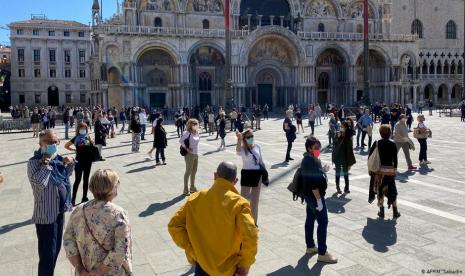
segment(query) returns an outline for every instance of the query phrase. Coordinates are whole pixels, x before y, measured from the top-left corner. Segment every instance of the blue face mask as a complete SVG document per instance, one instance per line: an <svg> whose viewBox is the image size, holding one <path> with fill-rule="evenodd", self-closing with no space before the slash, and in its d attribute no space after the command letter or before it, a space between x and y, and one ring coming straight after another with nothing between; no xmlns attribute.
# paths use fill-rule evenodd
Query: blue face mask
<svg viewBox="0 0 465 276"><path fill-rule="evenodd" d="M253 145L254 143L254 139L252 136L251 138L247 138L246 141L248 145Z"/></svg>
<svg viewBox="0 0 465 276"><path fill-rule="evenodd" d="M54 155L57 151L57 144L51 144L53 145L48 145L46 146L44 151L42 152L45 154L50 155Z"/></svg>
<svg viewBox="0 0 465 276"><path fill-rule="evenodd" d="M88 132L84 129L80 129L82 130L79 130L79 134L82 135L86 135L87 133Z"/></svg>

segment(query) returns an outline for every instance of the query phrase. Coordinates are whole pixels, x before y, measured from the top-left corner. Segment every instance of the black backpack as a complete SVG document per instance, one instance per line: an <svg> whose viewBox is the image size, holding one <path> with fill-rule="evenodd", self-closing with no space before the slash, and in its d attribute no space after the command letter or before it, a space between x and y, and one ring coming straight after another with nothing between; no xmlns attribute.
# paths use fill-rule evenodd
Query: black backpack
<svg viewBox="0 0 465 276"><path fill-rule="evenodd" d="M301 202L303 205L304 201L303 184L303 180L301 170L302 169L298 168L295 173L292 182L288 185L287 189L293 194L293 200L296 201L300 198L299 197L301 198Z"/></svg>

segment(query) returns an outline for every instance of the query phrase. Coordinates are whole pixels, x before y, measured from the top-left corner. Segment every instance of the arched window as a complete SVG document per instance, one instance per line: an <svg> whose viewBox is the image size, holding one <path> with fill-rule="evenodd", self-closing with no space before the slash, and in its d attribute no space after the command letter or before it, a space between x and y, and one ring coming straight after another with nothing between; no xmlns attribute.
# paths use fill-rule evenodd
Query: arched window
<svg viewBox="0 0 465 276"><path fill-rule="evenodd" d="M433 61L430 62L429 74L434 74L435 68Z"/></svg>
<svg viewBox="0 0 465 276"><path fill-rule="evenodd" d="M154 21L154 26L157 27L162 27L163 23L162 25L162 19L160 17L156 17Z"/></svg>
<svg viewBox="0 0 465 276"><path fill-rule="evenodd" d="M202 91L211 91L212 89L212 81L210 73L204 72L199 75L199 90Z"/></svg>
<svg viewBox="0 0 465 276"><path fill-rule="evenodd" d="M459 61L458 65L457 74L462 75L463 70L462 65L462 61Z"/></svg>
<svg viewBox="0 0 465 276"><path fill-rule="evenodd" d="M426 75L427 73L428 75L428 66L426 61L423 62L422 70L422 74Z"/></svg>
<svg viewBox="0 0 465 276"><path fill-rule="evenodd" d="M361 24L357 25L357 29L356 32L359 33L363 33L363 26L364 25Z"/></svg>
<svg viewBox="0 0 465 276"><path fill-rule="evenodd" d="M414 34L418 35L419 38L423 38L423 26L421 21L417 19L416 19L412 22L411 27L411 33Z"/></svg>
<svg viewBox="0 0 465 276"><path fill-rule="evenodd" d="M325 32L325 25L323 23L319 23L318 28L318 32Z"/></svg>
<svg viewBox="0 0 465 276"><path fill-rule="evenodd" d="M447 23L446 28L446 39L457 39L457 27L456 23L452 20L451 20Z"/></svg>
<svg viewBox="0 0 465 276"><path fill-rule="evenodd" d="M203 29L208 29L210 28L210 24L209 20L206 19L202 21L202 25Z"/></svg>
<svg viewBox="0 0 465 276"><path fill-rule="evenodd" d="M436 68L436 73L439 74L443 74L442 70L442 66L441 61L438 61Z"/></svg>

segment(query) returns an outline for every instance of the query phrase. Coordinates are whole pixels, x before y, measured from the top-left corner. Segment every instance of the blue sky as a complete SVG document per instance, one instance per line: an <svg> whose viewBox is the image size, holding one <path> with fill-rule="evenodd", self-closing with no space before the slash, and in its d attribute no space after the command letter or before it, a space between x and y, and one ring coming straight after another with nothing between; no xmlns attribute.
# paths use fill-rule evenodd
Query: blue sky
<svg viewBox="0 0 465 276"><path fill-rule="evenodd" d="M87 24L91 21L91 9L93 0L13 0L0 0L0 44L10 44L9 34L9 30L5 30L1 28L14 21L27 20L31 18L31 14L45 14L48 19L53 19L74 20L82 23ZM116 11L116 0L103 0L103 18L110 18Z"/></svg>

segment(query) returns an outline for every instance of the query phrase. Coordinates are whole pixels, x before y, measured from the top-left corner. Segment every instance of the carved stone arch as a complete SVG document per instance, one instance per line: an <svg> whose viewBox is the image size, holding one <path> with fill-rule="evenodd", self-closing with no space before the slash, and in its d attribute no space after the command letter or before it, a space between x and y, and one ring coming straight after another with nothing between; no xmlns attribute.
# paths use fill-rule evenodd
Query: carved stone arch
<svg viewBox="0 0 465 276"><path fill-rule="evenodd" d="M293 47L295 51L297 56L297 60L303 63L305 59L305 51L301 44L300 40L295 34L288 30L284 28L277 26L266 26L257 29L250 35L245 39L240 50L239 63L243 66L247 66L250 52L255 44L260 40L268 36L274 36L282 39L286 41Z"/></svg>
<svg viewBox="0 0 465 276"><path fill-rule="evenodd" d="M412 66L416 66L415 67L420 65L419 61L417 60L416 56L412 51L408 50L406 51L405 51L399 56L401 57L400 62L402 62L402 58L403 56L407 56L411 59L412 63L411 62Z"/></svg>
<svg viewBox="0 0 465 276"><path fill-rule="evenodd" d="M370 50L377 51L375 52L380 53L384 60L387 67L389 67L392 65L392 61L388 53L383 47L376 45L370 45ZM358 59L359 56L363 55L363 47L359 47L356 53L358 53L354 56ZM354 61L353 65L357 65L355 64L357 60L354 60Z"/></svg>
<svg viewBox="0 0 465 276"><path fill-rule="evenodd" d="M369 8L369 14L371 14L374 16L373 17L369 19L377 20L380 19L380 15L378 11L378 5L374 2L372 0L368 0ZM348 10L347 10L349 13L345 15L349 18L354 18L352 19L361 18L359 17L353 17L354 6L357 5L357 6L361 3L363 8L363 0L352 0L348 6ZM360 17L363 18L363 16Z"/></svg>
<svg viewBox="0 0 465 276"><path fill-rule="evenodd" d="M185 0L183 11L186 13L204 13L216 15L222 15L224 12L224 1L222 0L187 0L186 2Z"/></svg>
<svg viewBox="0 0 465 276"><path fill-rule="evenodd" d="M137 10L140 11L144 11L165 12L179 12L182 4L178 4L178 1L174 0L139 0L137 3Z"/></svg>
<svg viewBox="0 0 465 276"><path fill-rule="evenodd" d="M133 53L132 58L131 60L136 61L141 57L143 53L149 50L155 49L159 49L164 51L168 53L174 61L176 65L181 63L181 56L179 55L179 51L175 46L163 41L145 41L147 42L141 44Z"/></svg>
<svg viewBox="0 0 465 276"><path fill-rule="evenodd" d="M343 17L341 6L335 1L333 0L308 0L303 3L302 8L302 12L303 16L310 17L319 17L323 18L328 17L339 18ZM327 6L325 5L330 5L330 9L334 9L332 10L326 10ZM329 16L325 16L324 12L330 13L328 15ZM333 16L331 13L334 13Z"/></svg>
<svg viewBox="0 0 465 276"><path fill-rule="evenodd" d="M278 82L279 83L273 83L277 86L285 86L289 84L289 72L288 72L283 68L279 62L273 61L264 61L261 63L257 64L257 65L250 73L248 80L248 85L251 86L255 86L257 83L257 77L265 70L270 70L275 72L275 77L278 76L274 80Z"/></svg>
<svg viewBox="0 0 465 276"><path fill-rule="evenodd" d="M323 53L327 50L332 49L336 50L339 54L339 55L343 57L344 61L344 64L349 65L349 64L353 64L355 62L347 52L347 50L341 46L337 44L330 44L326 45L317 49L314 56L314 61L313 59L312 63L315 67L317 63L317 60L320 56Z"/></svg>
<svg viewBox="0 0 465 276"><path fill-rule="evenodd" d="M210 40L203 39L198 41L189 47L189 49L186 53L182 58L183 63L187 63L188 64L192 55L198 48L203 47L210 47L214 48L218 51L225 57L225 50L223 45L211 40Z"/></svg>

